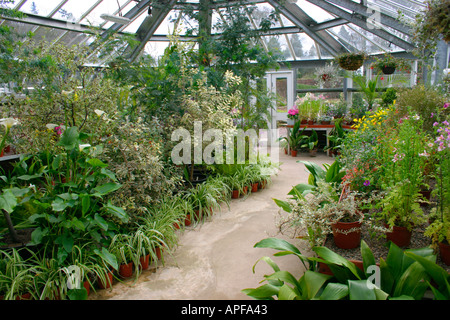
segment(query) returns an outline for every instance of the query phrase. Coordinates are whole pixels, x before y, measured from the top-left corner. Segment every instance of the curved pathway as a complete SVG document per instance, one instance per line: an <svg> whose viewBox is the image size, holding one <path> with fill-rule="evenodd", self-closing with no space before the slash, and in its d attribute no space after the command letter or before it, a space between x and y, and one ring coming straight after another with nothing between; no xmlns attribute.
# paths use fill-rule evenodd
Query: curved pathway
<svg viewBox="0 0 450 320"><path fill-rule="evenodd" d="M271 198L285 199L293 186L299 183L306 183L309 174L303 164L295 162L299 160L313 161L322 166L323 163L332 163L333 159L322 154L314 158L300 154L295 158L283 154L280 153L281 169L277 175L272 177L273 181L270 187L252 194L245 198L231 200L230 209L225 205L220 212L216 212L209 221L194 227L191 226L180 232L178 244L171 254L165 254L165 264L155 269L150 268L142 273L135 284L134 279L115 283L112 288L91 293L89 300L250 300L251 298L241 292L242 289L257 287L265 274L269 274L274 271L263 261L257 264L253 274L252 268L256 261L263 256L270 256L282 269L290 272L299 278L304 270L298 258L293 256L273 257L274 249L253 248L254 244L265 238L274 236L285 239L302 247L302 243L278 234L275 224L275 216L279 209Z"/></svg>

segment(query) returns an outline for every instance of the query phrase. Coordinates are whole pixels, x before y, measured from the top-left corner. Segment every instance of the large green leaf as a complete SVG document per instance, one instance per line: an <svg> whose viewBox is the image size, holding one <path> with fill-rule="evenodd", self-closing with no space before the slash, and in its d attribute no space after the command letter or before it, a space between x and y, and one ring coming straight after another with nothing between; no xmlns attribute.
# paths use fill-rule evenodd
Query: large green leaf
<svg viewBox="0 0 450 320"><path fill-rule="evenodd" d="M118 264L116 256L110 253L107 249L103 247L101 250L95 249L94 252L95 253L101 257L105 263L111 266L114 270L118 270Z"/></svg>
<svg viewBox="0 0 450 320"><path fill-rule="evenodd" d="M376 265L375 257L374 257L373 253L364 240L362 240L361 243L360 247L361 255L363 262L363 268L366 275L367 277L367 268L370 266Z"/></svg>
<svg viewBox="0 0 450 320"><path fill-rule="evenodd" d="M75 148L78 145L79 141L79 135L78 128L76 127L68 127L64 132L61 137L60 141L58 143L59 146L63 146L66 150L71 150Z"/></svg>
<svg viewBox="0 0 450 320"><path fill-rule="evenodd" d="M71 289L67 291L67 294L70 300L87 300L88 296L88 294L86 288L82 287L81 289Z"/></svg>
<svg viewBox="0 0 450 320"><path fill-rule="evenodd" d="M314 299L319 291L323 286L332 276L323 274L318 272L307 270L304 274L299 281L301 294L303 299L309 300Z"/></svg>
<svg viewBox="0 0 450 320"><path fill-rule="evenodd" d="M318 256L325 260L327 264L335 264L337 265L346 267L356 278L361 279L361 270L354 264L348 260L326 247L321 246L317 246L312 249L318 254Z"/></svg>
<svg viewBox="0 0 450 320"><path fill-rule="evenodd" d="M280 287L275 286L270 284L266 284L254 289L243 289L242 292L255 299L262 300L262 299L267 300L274 300L273 296L277 296L279 291Z"/></svg>
<svg viewBox="0 0 450 320"><path fill-rule="evenodd" d="M82 214L83 216L89 211L91 202L90 200L90 196L87 194L80 194L81 201L82 205Z"/></svg>
<svg viewBox="0 0 450 320"><path fill-rule="evenodd" d="M260 241L253 246L256 248L271 248L277 250L281 250L273 255L280 256L292 254L296 255L302 262L305 267L308 260L308 258L303 255L297 247L285 240L276 238L267 238Z"/></svg>
<svg viewBox="0 0 450 320"><path fill-rule="evenodd" d="M103 168L108 166L109 165L103 162L100 159L94 158L90 159L86 162L89 163L91 166L96 167L101 167Z"/></svg>
<svg viewBox="0 0 450 320"><path fill-rule="evenodd" d="M339 300L345 298L348 294L348 285L332 282L327 284L327 285L320 296L321 301L322 300Z"/></svg>
<svg viewBox="0 0 450 320"><path fill-rule="evenodd" d="M281 300L294 300L298 298L299 298L299 292L286 284L284 284L280 289L278 293L278 299Z"/></svg>
<svg viewBox="0 0 450 320"><path fill-rule="evenodd" d="M4 210L10 214L14 211L14 209L17 205L17 199L15 195L13 193L11 189L8 189L4 190L2 195L0 195L0 209Z"/></svg>
<svg viewBox="0 0 450 320"><path fill-rule="evenodd" d="M392 294L393 297L396 297L404 295L410 296L417 300L422 299L425 292L428 286L423 280L428 278L427 274L423 267L417 262L414 262L404 271L400 277L396 282L395 290Z"/></svg>
<svg viewBox="0 0 450 320"><path fill-rule="evenodd" d="M377 300L377 295L374 288L371 285L370 281L366 280L349 280L348 282L349 292L349 296L350 300ZM384 299L386 299L387 295L384 295Z"/></svg>
<svg viewBox="0 0 450 320"><path fill-rule="evenodd" d="M105 183L105 184L98 186L93 189L94 193L92 193L96 196L102 196L112 192L118 190L122 185L118 183Z"/></svg>
<svg viewBox="0 0 450 320"><path fill-rule="evenodd" d="M383 258L380 258L380 273L381 289L386 292L391 292L393 288L395 283L395 279L390 267L389 266Z"/></svg>
<svg viewBox="0 0 450 320"><path fill-rule="evenodd" d="M129 217L128 215L123 208L112 205L109 201L104 207L106 209L107 213L114 215L120 219L121 221L126 222L128 221Z"/></svg>
<svg viewBox="0 0 450 320"><path fill-rule="evenodd" d="M406 255L412 258L421 264L424 268L430 277L435 281L439 288L431 288L436 298L441 298L446 297L446 299L450 299L450 287L449 280L450 282L450 277L447 271L440 266L434 262L424 257L412 252L405 252L405 256Z"/></svg>
<svg viewBox="0 0 450 320"><path fill-rule="evenodd" d="M295 186L294 186L288 194L289 195L293 196L297 196L299 194L304 196L305 195L311 192L315 189L315 186L311 184L299 184Z"/></svg>
<svg viewBox="0 0 450 320"><path fill-rule="evenodd" d="M292 210L290 203L286 201L275 199L273 199L276 204L285 211L290 213Z"/></svg>

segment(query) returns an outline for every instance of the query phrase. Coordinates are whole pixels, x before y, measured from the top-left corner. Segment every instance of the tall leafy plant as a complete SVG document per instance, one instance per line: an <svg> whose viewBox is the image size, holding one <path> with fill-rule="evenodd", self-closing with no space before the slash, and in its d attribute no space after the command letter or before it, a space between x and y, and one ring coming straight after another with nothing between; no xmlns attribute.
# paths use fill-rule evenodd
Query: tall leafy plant
<svg viewBox="0 0 450 320"><path fill-rule="evenodd" d="M32 235L32 243L41 244L45 247L51 246L58 258L58 262L62 263L67 257L75 244L81 244L85 241L93 241L97 245L105 249L114 235L118 230L117 222L124 223L128 221L128 215L123 209L103 201L103 197L119 189L121 185L117 183L114 174L107 169L107 164L97 158L102 148L82 144L82 139L86 137L83 133L78 132L78 128L70 127L62 134L59 144L65 151L52 157L48 154L43 164L47 169L38 174L45 178L47 191L33 203L42 210L28 219L37 226Z"/></svg>

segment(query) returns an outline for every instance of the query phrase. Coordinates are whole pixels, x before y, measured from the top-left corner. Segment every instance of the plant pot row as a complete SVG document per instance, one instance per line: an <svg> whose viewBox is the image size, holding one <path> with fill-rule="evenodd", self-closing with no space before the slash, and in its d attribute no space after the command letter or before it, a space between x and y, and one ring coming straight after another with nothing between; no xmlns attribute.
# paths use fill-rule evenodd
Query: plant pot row
<svg viewBox="0 0 450 320"><path fill-rule="evenodd" d="M237 199L242 196L247 194L250 187L251 193L252 192L256 192L261 189L265 189L265 188L267 184L268 183L266 181L258 182L253 183L249 188L249 186L245 186L242 190L232 190L232 196L231 194L232 199Z"/></svg>
<svg viewBox="0 0 450 320"><path fill-rule="evenodd" d="M119 265L119 269L116 271L121 278L126 279L132 277L135 269L135 266L133 262L128 263L124 263ZM98 280L98 287L101 289L106 289L110 288L114 281L114 277L113 270L110 270L107 275L107 280L105 284L99 277ZM150 262L150 254L145 255L140 258L139 269L142 270L147 270L149 266ZM161 250L160 246L155 248L155 253L159 261L162 259ZM85 281L84 285L89 295L89 282Z"/></svg>
<svg viewBox="0 0 450 320"><path fill-rule="evenodd" d="M332 226L333 235L333 239L336 246L342 249L352 249L357 247L360 245L361 237L361 222L338 222ZM412 231L406 227L398 226L393 226L392 231L386 233L386 240L395 243L399 247L407 247L411 244ZM439 253L442 260L446 265L450 265L450 245L445 243L439 243Z"/></svg>
<svg viewBox="0 0 450 320"><path fill-rule="evenodd" d="M312 149L314 150L309 150L308 152L310 157L314 157L317 156L317 151L319 150L315 149ZM297 157L298 155L298 150L291 150L291 156L293 157Z"/></svg>

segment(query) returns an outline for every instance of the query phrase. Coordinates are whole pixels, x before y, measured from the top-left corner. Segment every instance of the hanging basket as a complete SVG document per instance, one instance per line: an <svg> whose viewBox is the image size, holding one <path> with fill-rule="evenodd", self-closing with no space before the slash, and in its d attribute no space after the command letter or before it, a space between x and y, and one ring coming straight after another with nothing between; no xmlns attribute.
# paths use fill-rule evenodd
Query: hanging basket
<svg viewBox="0 0 450 320"><path fill-rule="evenodd" d="M383 74L388 75L393 74L396 70L396 68L394 67L383 67L381 70Z"/></svg>
<svg viewBox="0 0 450 320"><path fill-rule="evenodd" d="M338 61L339 66L343 69L350 71L355 71L357 70L363 65L365 57L363 54L348 54L350 55L345 55L341 56L337 59Z"/></svg>

